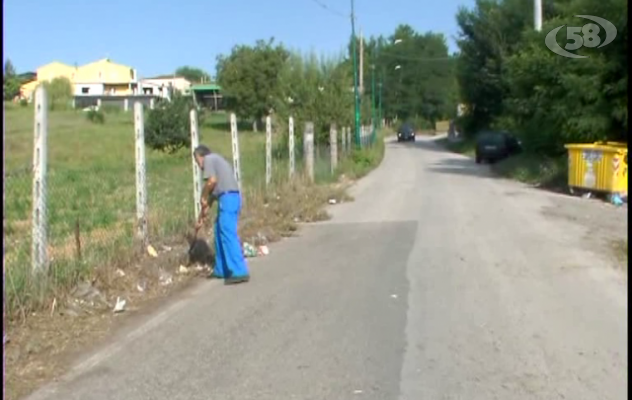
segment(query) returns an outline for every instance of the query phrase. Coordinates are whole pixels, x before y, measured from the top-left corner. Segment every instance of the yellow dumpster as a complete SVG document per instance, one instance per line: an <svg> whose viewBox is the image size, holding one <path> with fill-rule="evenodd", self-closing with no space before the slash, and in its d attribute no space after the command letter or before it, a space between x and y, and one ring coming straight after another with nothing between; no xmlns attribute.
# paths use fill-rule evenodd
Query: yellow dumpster
<svg viewBox="0 0 632 400"><path fill-rule="evenodd" d="M569 144L564 146L568 151L568 187L610 193L627 194L628 186L628 153L626 144L617 142L597 142L593 144Z"/></svg>
<svg viewBox="0 0 632 400"><path fill-rule="evenodd" d="M596 145L604 145L618 147L622 147L627 148L628 144L623 142L609 141L599 141L594 143Z"/></svg>

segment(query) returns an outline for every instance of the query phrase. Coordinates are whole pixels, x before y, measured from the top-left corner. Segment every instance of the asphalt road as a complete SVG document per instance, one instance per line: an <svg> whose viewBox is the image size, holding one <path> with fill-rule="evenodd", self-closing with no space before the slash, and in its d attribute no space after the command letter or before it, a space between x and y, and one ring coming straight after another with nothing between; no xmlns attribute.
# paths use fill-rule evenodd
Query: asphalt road
<svg viewBox="0 0 632 400"><path fill-rule="evenodd" d="M552 218L542 211L554 196L491 177L486 167L444 151L427 139L411 144L389 143L384 164L352 189L355 202L332 206L333 220L304 227L299 238L288 239L272 247L272 255L251 262L252 281L245 285L226 287L217 282L204 282L181 298L117 336L112 344L81 362L65 379L34 394L30 399L133 400L204 400L213 399L300 400L388 399L417 400L627 399L627 285L625 277L610 266L608 260L585 244L586 231L574 222Z"/></svg>

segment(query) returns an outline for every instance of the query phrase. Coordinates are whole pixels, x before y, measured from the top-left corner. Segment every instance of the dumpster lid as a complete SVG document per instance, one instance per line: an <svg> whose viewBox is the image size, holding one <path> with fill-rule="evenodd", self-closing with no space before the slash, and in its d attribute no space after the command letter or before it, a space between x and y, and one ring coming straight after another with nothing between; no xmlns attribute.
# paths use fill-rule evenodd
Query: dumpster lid
<svg viewBox="0 0 632 400"><path fill-rule="evenodd" d="M614 152L623 154L627 152L627 147L620 146L616 145L598 144L595 143L591 144L585 143L587 144L566 144L564 147L569 150L589 150L607 152Z"/></svg>

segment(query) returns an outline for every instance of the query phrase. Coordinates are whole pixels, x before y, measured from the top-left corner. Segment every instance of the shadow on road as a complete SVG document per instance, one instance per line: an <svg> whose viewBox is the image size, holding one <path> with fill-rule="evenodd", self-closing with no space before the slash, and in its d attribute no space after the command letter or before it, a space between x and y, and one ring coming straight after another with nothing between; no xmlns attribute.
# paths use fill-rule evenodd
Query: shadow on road
<svg viewBox="0 0 632 400"><path fill-rule="evenodd" d="M428 166L427 170L436 173L451 174L465 176L470 176L489 179L490 178L516 180L506 177L494 170L494 166L489 164L476 164L472 158L460 155L448 149L438 142L442 137L421 140L414 143L394 143L394 145L405 146L428 151L444 153L449 155L438 162L433 163ZM571 193L566 183L566 177L560 179L555 179L537 184L524 183L525 185L534 189L567 197L577 197L583 195L587 191L576 190L575 193ZM604 193L592 192L590 198L610 203L608 194ZM627 203L622 207L627 209Z"/></svg>
<svg viewBox="0 0 632 400"><path fill-rule="evenodd" d="M447 157L438 162L431 164L428 168L429 171L437 173L452 174L467 176L472 176L482 178L501 178L492 171L489 165L481 165L477 164L471 158L458 155L436 142L443 137L436 138L424 139L413 142L405 142L399 143L395 141L391 143L392 147L406 148L443 153L447 155Z"/></svg>
<svg viewBox="0 0 632 400"><path fill-rule="evenodd" d="M424 139L418 140L415 142L397 142L396 138L389 144L393 147L400 148L414 148L418 149L431 151L445 153L451 153L448 149L436 143L436 140L441 139L440 138Z"/></svg>
<svg viewBox="0 0 632 400"><path fill-rule="evenodd" d="M480 178L500 178L497 174L493 173L489 165L477 165L472 159L466 158L448 158L432 164L428 168L429 171L437 173L452 174L477 177Z"/></svg>

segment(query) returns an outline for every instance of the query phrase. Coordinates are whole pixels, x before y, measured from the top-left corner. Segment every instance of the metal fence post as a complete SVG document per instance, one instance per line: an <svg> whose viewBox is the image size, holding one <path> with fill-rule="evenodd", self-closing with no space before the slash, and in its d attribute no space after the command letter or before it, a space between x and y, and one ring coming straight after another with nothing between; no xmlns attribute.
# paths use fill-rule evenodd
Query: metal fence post
<svg viewBox="0 0 632 400"><path fill-rule="evenodd" d="M237 121L236 115L232 112L230 115L231 139L232 144L233 166L234 172L238 185L240 192L242 189L241 177L240 160L240 156L238 136ZM243 199L243 193L242 195L242 201Z"/></svg>
<svg viewBox="0 0 632 400"><path fill-rule="evenodd" d="M191 156L192 161L193 183L194 209L195 219L198 220L201 210L200 198L202 193L201 174L201 170L197 163L196 158ZM191 155L199 144L198 120L197 115L197 110L193 108L190 112L190 122L191 144Z"/></svg>
<svg viewBox="0 0 632 400"><path fill-rule="evenodd" d="M48 266L47 241L47 147L48 125L48 102L46 90L42 84L35 90L34 145L33 165L32 216L32 264L33 272L42 272L46 270Z"/></svg>
<svg viewBox="0 0 632 400"><path fill-rule="evenodd" d="M147 211L147 194L146 171L145 146L144 133L144 115L143 104L139 102L135 102L134 107L135 137L136 159L136 172L137 228L137 235L143 246L147 246L149 242L149 237Z"/></svg>
<svg viewBox="0 0 632 400"><path fill-rule="evenodd" d="M331 173L334 174L337 168L338 157L337 142L337 130L335 124L331 124L330 131L330 153Z"/></svg>
<svg viewBox="0 0 632 400"><path fill-rule="evenodd" d="M289 117L288 133L289 137L288 139L289 153L289 178L292 179L294 175L295 171L295 144L294 125L294 121L293 117Z"/></svg>
<svg viewBox="0 0 632 400"><path fill-rule="evenodd" d="M265 150L265 160L266 164L265 175L265 179L266 187L270 185L272 176L272 128L271 117L267 115L265 122L266 135Z"/></svg>
<svg viewBox="0 0 632 400"><path fill-rule="evenodd" d="M308 177L311 182L315 181L314 180L314 124L311 122L306 122L305 126L304 137L304 149L305 169Z"/></svg>

